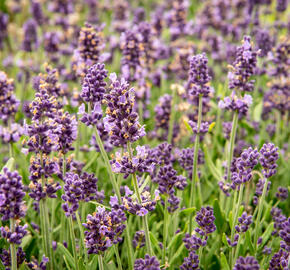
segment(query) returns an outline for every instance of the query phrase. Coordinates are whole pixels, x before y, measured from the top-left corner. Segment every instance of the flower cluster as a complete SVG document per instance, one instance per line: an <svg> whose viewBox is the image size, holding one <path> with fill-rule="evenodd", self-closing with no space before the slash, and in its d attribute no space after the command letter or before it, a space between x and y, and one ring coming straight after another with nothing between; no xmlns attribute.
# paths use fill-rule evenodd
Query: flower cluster
<svg viewBox="0 0 290 270"><path fill-rule="evenodd" d="M24 134L24 128L20 125L16 123L11 123L10 127L8 127L0 126L0 136L3 142L6 143L11 143L19 141L20 137Z"/></svg>
<svg viewBox="0 0 290 270"><path fill-rule="evenodd" d="M25 216L26 210L23 199L25 195L24 188L22 182L22 178L17 171L11 172L5 167L2 174L0 174L0 214L3 215L2 218L3 221L11 219L17 219Z"/></svg>
<svg viewBox="0 0 290 270"><path fill-rule="evenodd" d="M151 257L147 254L146 254L144 259L136 259L135 263L134 264L134 270L160 270L160 264L156 257L154 256Z"/></svg>
<svg viewBox="0 0 290 270"><path fill-rule="evenodd" d="M98 179L92 174L89 174L85 172L80 175L70 172L66 174L64 180L65 184L63 190L64 188L64 193L62 196L62 200L66 202L62 206L66 216L74 216L74 214L77 210L79 206L79 202L82 201L89 202L87 201L95 200L99 202L102 202L104 198L104 194L103 191L98 191L97 183Z"/></svg>
<svg viewBox="0 0 290 270"><path fill-rule="evenodd" d="M129 88L129 85L123 78L119 81L117 78L116 74L111 74L110 77L112 83L110 87L111 89L110 93L106 94L105 97L107 105L106 114L107 114L104 120L104 125L105 129L109 134L110 138L110 142L115 146L121 146L126 145L127 142L133 142L144 136L145 136L145 127L140 125L138 119L139 118L137 113L133 111L134 103L134 92L133 88Z"/></svg>
<svg viewBox="0 0 290 270"><path fill-rule="evenodd" d="M124 213L121 209L109 211L105 210L105 208L98 207L95 212L91 215L87 215L87 222L82 225L87 229L85 232L85 243L88 250L88 254L101 254L111 246L118 243L122 241L121 235L125 228L124 222L126 221L126 217Z"/></svg>
<svg viewBox="0 0 290 270"><path fill-rule="evenodd" d="M136 231L135 236L134 234L133 242L132 240L133 247L138 249L145 246L145 232L143 231Z"/></svg>
<svg viewBox="0 0 290 270"><path fill-rule="evenodd" d="M4 266L6 266L5 270L9 270L11 266L11 258L10 249L8 250L4 249L1 251L0 258ZM21 247L18 247L16 257L17 255L17 267L19 268L25 260L25 253Z"/></svg>
<svg viewBox="0 0 290 270"><path fill-rule="evenodd" d="M208 60L205 54L205 53L197 55L196 55L192 57L190 61L189 82L188 81L190 90L189 94L195 96L202 95L206 98L210 92L210 88L208 85L209 81L210 83L211 77L209 76L208 65Z"/></svg>
<svg viewBox="0 0 290 270"><path fill-rule="evenodd" d="M262 171L265 177L268 178L276 174L277 170L276 171L277 166L276 161L277 161L279 157L278 153L278 149L274 144L270 143L266 144L264 144L262 148L260 150L260 155L259 160L263 168L263 170Z"/></svg>
<svg viewBox="0 0 290 270"><path fill-rule="evenodd" d="M255 194L256 194L253 198L253 204L256 205L258 204L258 199L259 201L258 197L262 195L263 187L264 189L265 180L261 179L260 178L257 184L256 183L256 187ZM270 188L271 184L271 183L272 182L268 181L267 185L266 196Z"/></svg>
<svg viewBox="0 0 290 270"><path fill-rule="evenodd" d="M13 93L14 89L14 84L13 79L8 78L7 74L1 71L0 72L0 119L6 124L11 117L13 119L20 103L19 102L16 98Z"/></svg>
<svg viewBox="0 0 290 270"><path fill-rule="evenodd" d="M176 189L185 190L183 189L187 186L187 182L185 177L180 175L177 175L177 171L173 169L172 165L166 165L162 167L160 167L160 168L157 175L153 180L152 178L153 181L158 183L158 190L159 190L161 194L166 194L164 195L169 196L168 200L169 204L168 210L171 212L175 211L178 207L180 200L179 198L174 195Z"/></svg>
<svg viewBox="0 0 290 270"><path fill-rule="evenodd" d="M37 49L38 45L37 28L37 24L35 20L33 19L29 19L23 24L24 38L22 44L22 50L26 51L27 52L31 52L35 49Z"/></svg>
<svg viewBox="0 0 290 270"><path fill-rule="evenodd" d="M250 77L254 74L254 70L256 66L257 62L257 58L258 52L254 51L253 46L251 43L251 37L247 36L244 36L242 46L238 47L236 53L236 58L233 64L233 71L228 73L229 81L229 89L236 89L240 91L252 92L254 88L254 80L250 80Z"/></svg>
<svg viewBox="0 0 290 270"><path fill-rule="evenodd" d="M276 196L279 200L283 201L287 199L288 197L288 189L283 187L278 187L278 193L277 191Z"/></svg>
<svg viewBox="0 0 290 270"><path fill-rule="evenodd" d="M259 270L260 268L258 261L253 257L252 256L244 257L240 256L237 260L233 269L234 270L246 270L248 269Z"/></svg>
<svg viewBox="0 0 290 270"><path fill-rule="evenodd" d="M153 172L155 165L154 163L149 164L149 162L147 162L148 153L149 153L145 146L137 146L136 149L136 155L131 158L128 152L125 152L122 156L121 153L117 152L115 157L109 162L111 162L112 170L116 173L121 173L125 174L123 178L127 178L130 175L138 172L142 173L147 172Z"/></svg>
<svg viewBox="0 0 290 270"><path fill-rule="evenodd" d="M246 232L249 228L249 226L252 224L253 220L252 222L252 217L251 215L247 215L246 211L245 213L244 211L243 214L238 219L239 225L236 225L235 228L238 233L242 232Z"/></svg>
<svg viewBox="0 0 290 270"><path fill-rule="evenodd" d="M23 237L27 234L27 230L25 229L29 226L27 225L22 226L17 223L14 229L14 231L11 231L8 226L2 227L0 228L1 234L1 236L7 240L9 244L10 243L20 245Z"/></svg>

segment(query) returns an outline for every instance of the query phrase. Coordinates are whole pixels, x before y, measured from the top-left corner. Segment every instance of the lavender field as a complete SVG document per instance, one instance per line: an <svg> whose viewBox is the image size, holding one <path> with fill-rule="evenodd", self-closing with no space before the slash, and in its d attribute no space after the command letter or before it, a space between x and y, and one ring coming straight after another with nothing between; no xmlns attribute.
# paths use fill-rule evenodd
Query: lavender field
<svg viewBox="0 0 290 270"><path fill-rule="evenodd" d="M290 139L289 117L290 103L290 9L288 0L9 0L0 0L0 270L161 270L220 270L275 270L290 269Z"/></svg>

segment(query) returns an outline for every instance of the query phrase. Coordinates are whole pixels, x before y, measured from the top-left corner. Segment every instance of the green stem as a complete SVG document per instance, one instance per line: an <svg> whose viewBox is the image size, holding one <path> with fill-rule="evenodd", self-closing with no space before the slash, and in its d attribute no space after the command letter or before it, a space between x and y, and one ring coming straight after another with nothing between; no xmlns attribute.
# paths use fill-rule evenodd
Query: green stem
<svg viewBox="0 0 290 270"><path fill-rule="evenodd" d="M80 233L81 239L80 243L80 247L83 253L84 253L85 259L85 265L88 266L88 255L85 247L83 241L85 239L83 227L81 223L81 222L78 211L76 211L76 218Z"/></svg>
<svg viewBox="0 0 290 270"><path fill-rule="evenodd" d="M192 176L191 186L190 199L190 207L193 207L195 194L195 186L198 186L198 190L199 204L201 207L202 203L202 197L201 193L200 182L197 175L197 168L198 154L199 146L200 134L199 134L202 118L202 95L199 95L198 117L197 129L197 133L195 138L194 151L193 163ZM191 213L189 217L189 232L191 235L192 229L192 225L193 213Z"/></svg>
<svg viewBox="0 0 290 270"><path fill-rule="evenodd" d="M100 270L104 270L104 267L102 255L98 255L98 259L99 267Z"/></svg>
<svg viewBox="0 0 290 270"><path fill-rule="evenodd" d="M11 261L11 270L17 270L17 258L16 245L11 243L10 245ZM15 230L15 220L11 218L10 221L10 228L11 232L14 232Z"/></svg>
<svg viewBox="0 0 290 270"><path fill-rule="evenodd" d="M165 264L166 262L166 254L167 240L168 226L167 221L168 223L168 200L167 195L165 199L164 211L164 215L163 232L163 247L162 260L162 264Z"/></svg>
<svg viewBox="0 0 290 270"><path fill-rule="evenodd" d="M122 264L121 259L119 255L118 246L116 245L114 245L114 248L117 260L118 266L118 270L122 270L123 268L122 269Z"/></svg>
<svg viewBox="0 0 290 270"><path fill-rule="evenodd" d="M231 231L231 241L235 240L234 239L235 224L236 224L238 217L239 211L243 196L243 193L244 185L242 184L241 183L239 193L237 205L234 200L234 213L232 226ZM234 260L233 262L234 252L234 248L232 248L231 252L231 256L230 258L233 266Z"/></svg>
<svg viewBox="0 0 290 270"><path fill-rule="evenodd" d="M148 224L147 215L146 215L144 216L143 217L143 222L144 226L145 236L147 251L150 256L153 254L150 239L149 232L149 228ZM136 174L135 173L131 176L133 176L133 183L136 196L139 204L142 204L142 201L141 196L139 190ZM131 144L129 141L127 145L130 159L132 159L132 151Z"/></svg>
<svg viewBox="0 0 290 270"><path fill-rule="evenodd" d="M227 169L227 177L226 182L229 182L231 176L231 172L230 169L233 157L233 153L235 141L236 134L237 130L238 118L238 112L236 111L235 110L232 123L232 127L230 139L230 147L228 160Z"/></svg>
<svg viewBox="0 0 290 270"><path fill-rule="evenodd" d="M256 224L255 228L254 239L254 243L255 253L257 252L257 248L258 248L257 242L260 231L261 226L260 222L263 209L263 206L267 191L268 181L267 177L265 180L265 181L261 198L259 201L258 211L257 218L255 224Z"/></svg>
<svg viewBox="0 0 290 270"><path fill-rule="evenodd" d="M75 237L73 223L72 216L70 216L69 219L69 224L71 240L72 245L73 255L75 262L76 269L79 270L77 254L76 247L76 239Z"/></svg>
<svg viewBox="0 0 290 270"><path fill-rule="evenodd" d="M177 95L177 91L175 90L173 90L173 97L171 107L170 119L169 123L168 138L168 143L170 144L172 143L173 133L174 124L175 116L175 112L176 112L174 107L175 107Z"/></svg>
<svg viewBox="0 0 290 270"><path fill-rule="evenodd" d="M234 265L236 261L240 250L241 240L241 236L240 234L238 241L234 257L233 262Z"/></svg>
<svg viewBox="0 0 290 270"><path fill-rule="evenodd" d="M107 168L107 172L109 173L109 178L117 196L119 203L122 203L121 195L111 167L108 156L106 152L98 131L96 127L95 130L96 140L100 150L101 154ZM130 269L133 269L134 264L133 257L133 251L131 243L130 230L128 226L128 222L127 221L125 222L126 228L126 241L128 254L128 258L130 267Z"/></svg>

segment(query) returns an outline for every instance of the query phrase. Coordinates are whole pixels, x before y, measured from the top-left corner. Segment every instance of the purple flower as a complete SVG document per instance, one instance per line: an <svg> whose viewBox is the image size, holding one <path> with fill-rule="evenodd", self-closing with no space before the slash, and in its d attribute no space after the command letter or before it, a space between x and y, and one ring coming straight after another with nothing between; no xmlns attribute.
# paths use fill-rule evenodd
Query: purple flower
<svg viewBox="0 0 290 270"><path fill-rule="evenodd" d="M13 232L11 231L10 231L9 227L5 226L0 228L1 234L1 236L7 240L9 244L10 243L20 245L23 237L27 234L27 230L25 229L29 226L27 224L23 226L19 225L18 222L17 223Z"/></svg>
<svg viewBox="0 0 290 270"><path fill-rule="evenodd" d="M90 103L92 108L94 107L96 103L101 103L104 97L104 95L106 91L106 82L104 81L107 76L108 71L105 69L105 65L103 64L98 63L90 67L83 81L82 88L81 96L84 101L88 103Z"/></svg>
<svg viewBox="0 0 290 270"><path fill-rule="evenodd" d="M282 213L282 210L276 207L273 207L271 211L271 215L273 220L274 220L274 227L275 229L272 234L274 235L275 234L280 231L283 227L282 223L283 224L287 219Z"/></svg>
<svg viewBox="0 0 290 270"><path fill-rule="evenodd" d="M30 269L37 270L46 270L46 264L49 262L49 258L45 257L45 256L44 254L40 263L37 263L39 262L35 259L31 260L27 265Z"/></svg>
<svg viewBox="0 0 290 270"><path fill-rule="evenodd" d="M277 191L276 196L279 200L283 201L287 199L288 197L288 189L283 187L278 187L278 193Z"/></svg>
<svg viewBox="0 0 290 270"><path fill-rule="evenodd" d="M253 257L252 256L244 257L240 256L237 260L233 269L234 270L249 270L247 269L255 270L259 270L260 268L260 267L257 260Z"/></svg>
<svg viewBox="0 0 290 270"><path fill-rule="evenodd" d="M160 264L156 257L154 256L151 257L147 254L146 254L144 259L139 258L138 260L137 258L134 264L134 270L160 270Z"/></svg>
<svg viewBox="0 0 290 270"><path fill-rule="evenodd" d="M192 57L190 61L189 82L190 91L189 94L195 96L202 95L206 98L210 92L210 88L208 85L209 81L210 83L211 77L209 76L208 65L208 60L205 54L205 53L197 55L196 55Z"/></svg>
<svg viewBox="0 0 290 270"><path fill-rule="evenodd" d="M37 26L37 24L35 20L33 19L29 19L23 24L24 38L22 42L22 49L27 52L31 52L35 49L37 49L38 45Z"/></svg>
<svg viewBox="0 0 290 270"><path fill-rule="evenodd" d="M267 143L269 144L264 144L260 151L260 156L259 160L261 165L262 165L263 169L262 171L265 177L268 178L276 174L277 170L276 171L277 166L276 161L277 161L279 157L278 152L278 147L275 147L275 145L271 143Z"/></svg>
<svg viewBox="0 0 290 270"><path fill-rule="evenodd" d="M242 232L246 232L249 228L249 226L252 224L253 220L252 222L252 217L251 215L247 215L246 211L245 213L244 211L243 214L238 219L239 225L236 225L235 228L238 233Z"/></svg>
<svg viewBox="0 0 290 270"><path fill-rule="evenodd" d="M3 249L2 250L0 256L0 258L4 266L6 266L5 270L10 270L11 264L11 258L10 249L7 250ZM25 254L22 248L20 247L18 247L17 250L17 268L19 268L25 260Z"/></svg>
<svg viewBox="0 0 290 270"><path fill-rule="evenodd" d="M136 249L140 249L140 248L145 246L145 235L144 231L137 231L134 236L132 243L134 248Z"/></svg>
<svg viewBox="0 0 290 270"><path fill-rule="evenodd" d="M236 54L236 58L233 64L233 71L229 73L229 88L247 92L252 92L254 88L254 80L250 80L250 77L254 74L254 70L256 66L257 62L257 52L253 50L251 42L251 38L248 36L244 36L243 42L242 46L238 47Z"/></svg>
<svg viewBox="0 0 290 270"><path fill-rule="evenodd" d="M4 40L7 36L7 28L9 20L9 15L5 13L4 14L1 10L0 15L0 30L1 28L0 37L0 49L4 48L3 47L3 42Z"/></svg>
<svg viewBox="0 0 290 270"><path fill-rule="evenodd" d="M281 225L281 229L279 233L279 235L282 239L282 241L280 243L280 247L287 251L289 254L290 250L290 216L288 219L284 221Z"/></svg>
<svg viewBox="0 0 290 270"><path fill-rule="evenodd" d="M64 193L61 198L66 202L61 206L65 212L66 216L74 215L77 210L79 206L79 201L88 201L95 200L99 202L102 202L104 198L104 193L99 191L98 190L97 183L98 179L92 174L89 174L85 172L80 175L70 172L66 174L64 181L65 182L64 189Z"/></svg>
<svg viewBox="0 0 290 270"><path fill-rule="evenodd" d="M121 235L125 228L124 222L126 221L126 217L124 212L120 209L114 209L110 212L105 210L105 208L98 207L95 212L91 215L87 215L87 222L82 225L87 229L85 232L85 243L88 250L88 254L101 254L111 246L118 243L122 241Z"/></svg>
<svg viewBox="0 0 290 270"><path fill-rule="evenodd" d="M200 127L199 131L198 128L197 123L190 120L189 119L188 123L191 127L194 134L199 134L203 135L207 133L209 128L209 123L207 122L202 122L200 126Z"/></svg>
<svg viewBox="0 0 290 270"><path fill-rule="evenodd" d="M282 249L281 249L276 253L274 254L270 261L269 266L269 270L286 269L288 269L287 268L289 261L289 252L287 252Z"/></svg>
<svg viewBox="0 0 290 270"><path fill-rule="evenodd" d="M183 264L180 267L181 270L199 270L199 259L198 255L194 252L190 252L188 257L185 257L184 260Z"/></svg>
<svg viewBox="0 0 290 270"><path fill-rule="evenodd" d="M22 178L17 171L11 172L5 167L2 174L0 174L0 192L1 196L0 201L0 214L3 214L2 219L3 221L11 219L18 219L25 216L26 210L23 199L25 195L24 188L22 182Z"/></svg>
<svg viewBox="0 0 290 270"><path fill-rule="evenodd" d="M206 234L208 234L214 232L216 229L216 227L214 223L215 217L213 212L213 208L209 206L205 207L202 207L200 211L198 211L195 219L198 224L199 225L201 230L196 230L197 233L202 234L202 232Z"/></svg>

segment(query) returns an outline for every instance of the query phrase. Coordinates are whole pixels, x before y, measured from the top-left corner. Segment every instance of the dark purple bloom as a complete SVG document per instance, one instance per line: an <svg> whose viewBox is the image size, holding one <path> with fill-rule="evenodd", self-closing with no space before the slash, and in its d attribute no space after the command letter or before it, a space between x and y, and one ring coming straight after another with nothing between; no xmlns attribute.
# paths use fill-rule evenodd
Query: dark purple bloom
<svg viewBox="0 0 290 270"><path fill-rule="evenodd" d="M203 240L195 234L191 235L189 234L185 234L185 236L183 240L185 246L189 252L194 252L198 250L201 247L205 246L207 243L207 241L205 240Z"/></svg>
<svg viewBox="0 0 290 270"><path fill-rule="evenodd" d="M8 243L20 245L23 237L27 234L27 230L25 229L29 226L27 224L23 226L16 224L14 231L10 231L9 227L5 226L0 228L1 234L1 236L7 240L8 242Z"/></svg>
<svg viewBox="0 0 290 270"><path fill-rule="evenodd" d="M44 23L45 19L42 8L41 3L39 0L31 0L30 11L33 17L38 24L38 25L42 25Z"/></svg>
<svg viewBox="0 0 290 270"><path fill-rule="evenodd" d="M252 256L244 257L240 256L237 260L233 269L234 270L249 270L247 269L255 270L259 270L260 268L260 267L257 260L253 257Z"/></svg>
<svg viewBox="0 0 290 270"><path fill-rule="evenodd" d="M156 257L154 256L151 257L147 254L146 254L144 259L139 258L138 260L137 258L134 264L134 270L160 270L160 264Z"/></svg>
<svg viewBox="0 0 290 270"><path fill-rule="evenodd" d="M0 15L0 30L1 28L0 37L0 49L4 48L3 47L3 42L4 40L7 36L7 28L9 20L9 15L4 13L1 10Z"/></svg>
<svg viewBox="0 0 290 270"><path fill-rule="evenodd" d="M13 123L9 126L11 127L6 127L0 126L0 136L3 142L6 143L13 143L19 141L19 140L24 133L24 128L20 125L16 123Z"/></svg>
<svg viewBox="0 0 290 270"><path fill-rule="evenodd" d="M32 259L27 265L30 269L37 270L46 270L46 265L49 261L49 258L48 258L43 255L42 260L39 264L38 261L36 259Z"/></svg>
<svg viewBox="0 0 290 270"><path fill-rule="evenodd" d="M6 266L5 270L10 270L11 264L11 258L10 249L8 250L2 249L0 256L0 258L4 266ZM18 247L17 250L17 267L19 268L25 260L25 254L22 248L20 247Z"/></svg>
<svg viewBox="0 0 290 270"><path fill-rule="evenodd" d="M45 52L53 54L57 53L59 50L60 38L60 34L57 32L53 31L51 32L46 32L44 36L44 48Z"/></svg>
<svg viewBox="0 0 290 270"><path fill-rule="evenodd" d="M145 246L145 235L144 231L137 231L134 236L132 243L134 248L138 249Z"/></svg>
<svg viewBox="0 0 290 270"><path fill-rule="evenodd" d="M262 164L263 169L262 171L265 177L268 178L276 174L277 170L276 171L277 166L276 161L277 161L279 157L278 153L278 149L274 144L270 143L266 144L264 144L260 151L260 155L259 159L261 166Z"/></svg>
<svg viewBox="0 0 290 270"><path fill-rule="evenodd" d="M285 0L277 0L276 9L278 12L284 12L287 8L287 2L289 1Z"/></svg>
<svg viewBox="0 0 290 270"><path fill-rule="evenodd" d="M277 191L276 196L279 200L283 201L287 199L288 197L288 189L283 187L278 187L278 193Z"/></svg>
<svg viewBox="0 0 290 270"><path fill-rule="evenodd" d="M280 231L283 227L282 223L283 224L287 219L282 213L282 210L276 207L273 207L271 211L271 215L273 220L274 220L274 227L275 229L273 233L272 233L273 235Z"/></svg>
<svg viewBox="0 0 290 270"><path fill-rule="evenodd" d="M287 251L289 254L290 252L290 216L288 219L284 221L281 225L281 229L279 233L279 235L282 239L282 241L280 243L280 247Z"/></svg>
<svg viewBox="0 0 290 270"><path fill-rule="evenodd" d="M207 133L209 128L209 123L207 122L202 122L200 126L200 127L199 131L198 128L197 123L190 120L189 119L188 123L191 127L194 134L199 134L203 135Z"/></svg>
<svg viewBox="0 0 290 270"><path fill-rule="evenodd" d="M80 175L70 172L66 174L64 181L65 182L64 189L64 193L61 198L66 202L61 205L67 216L74 215L75 211L78 209L80 201L88 201L95 200L99 202L102 202L104 198L104 193L99 191L98 190L97 183L98 179L92 174L89 174L85 172Z"/></svg>
<svg viewBox="0 0 290 270"><path fill-rule="evenodd" d="M91 107L92 109L96 103L101 103L104 97L104 95L106 91L106 82L104 81L107 76L107 71L104 64L97 63L89 68L87 73L83 81L82 88L81 97L86 103L90 103Z"/></svg>
<svg viewBox="0 0 290 270"><path fill-rule="evenodd" d="M126 221L126 217L124 212L120 209L114 210L113 208L111 212L105 210L104 208L98 207L95 212L91 215L87 215L87 222L82 225L88 230L85 233L85 243L88 250L88 254L101 254L111 246L118 243L118 242L122 241L121 235L125 228L124 221Z"/></svg>
<svg viewBox="0 0 290 270"><path fill-rule="evenodd" d="M253 220L252 222L252 217L251 215L247 215L246 211L245 213L244 211L243 214L238 219L239 224L235 226L235 228L238 233L242 232L246 232L249 228L249 226L252 224Z"/></svg>
<svg viewBox="0 0 290 270"><path fill-rule="evenodd" d="M258 203L258 197L262 195L263 187L264 189L265 180L261 179L259 179L258 183L256 185L256 189L255 194L258 195L253 197L253 201L254 205L257 205ZM267 182L267 186L266 195L267 195L270 189L271 183L270 181Z"/></svg>
<svg viewBox="0 0 290 270"><path fill-rule="evenodd" d="M199 259L198 255L194 252L190 252L188 257L184 258L184 262L183 263L180 267L181 270L199 270Z"/></svg>
<svg viewBox="0 0 290 270"><path fill-rule="evenodd" d="M202 95L206 97L207 97L210 92L210 88L208 85L209 81L210 83L211 77L209 76L208 65L208 60L205 54L205 53L193 56L190 61L189 82L188 80L190 90L189 94L195 96Z"/></svg>
<svg viewBox="0 0 290 270"><path fill-rule="evenodd" d="M256 66L257 62L257 52L253 50L251 42L251 38L248 36L244 36L243 42L242 46L238 47L236 54L236 58L233 64L233 71L229 73L229 88L247 92L252 92L254 88L254 80L250 80L251 76L254 74L254 70Z"/></svg>
<svg viewBox="0 0 290 270"><path fill-rule="evenodd" d="M223 129L223 131L225 138L229 140L230 138L230 136L232 128L232 122L224 122L222 123Z"/></svg>
<svg viewBox="0 0 290 270"><path fill-rule="evenodd" d="M274 254L270 261L269 268L269 270L274 270L287 269L287 268L289 261L289 252L287 252L282 249L281 249L276 253Z"/></svg>
<svg viewBox="0 0 290 270"><path fill-rule="evenodd" d="M213 212L213 208L209 206L206 207L202 207L200 211L198 211L195 219L199 226L202 231L198 230L197 231L200 235L203 231L203 233L208 234L214 232L216 229L216 227L214 223L215 217Z"/></svg>
<svg viewBox="0 0 290 270"><path fill-rule="evenodd" d="M25 196L24 187L22 183L22 178L17 171L11 172L5 167L2 174L0 174L0 214L3 214L2 219L3 221L11 219L18 219L25 216L26 209L24 203L23 197Z"/></svg>
<svg viewBox="0 0 290 270"><path fill-rule="evenodd" d="M37 24L35 20L33 19L29 19L23 24L24 38L22 44L22 50L26 51L27 52L31 52L35 49L37 49L38 45L37 26Z"/></svg>

